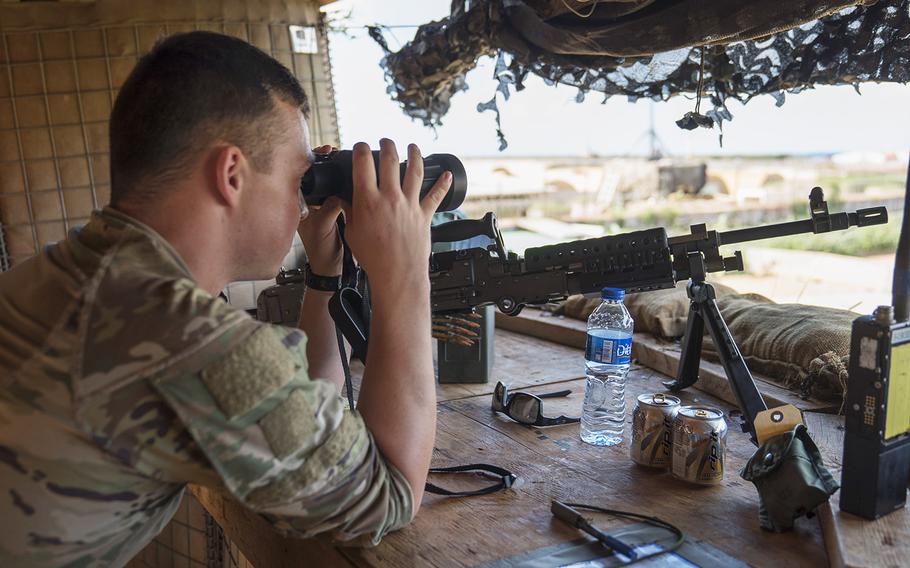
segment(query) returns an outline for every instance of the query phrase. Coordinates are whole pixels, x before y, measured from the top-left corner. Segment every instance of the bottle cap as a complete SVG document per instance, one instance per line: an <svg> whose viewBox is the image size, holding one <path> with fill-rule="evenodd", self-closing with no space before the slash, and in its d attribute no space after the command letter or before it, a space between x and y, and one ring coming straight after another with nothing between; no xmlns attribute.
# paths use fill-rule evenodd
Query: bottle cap
<svg viewBox="0 0 910 568"><path fill-rule="evenodd" d="M612 288L606 287L601 290L601 296L602 300L623 300L625 293L624 289L620 288Z"/></svg>

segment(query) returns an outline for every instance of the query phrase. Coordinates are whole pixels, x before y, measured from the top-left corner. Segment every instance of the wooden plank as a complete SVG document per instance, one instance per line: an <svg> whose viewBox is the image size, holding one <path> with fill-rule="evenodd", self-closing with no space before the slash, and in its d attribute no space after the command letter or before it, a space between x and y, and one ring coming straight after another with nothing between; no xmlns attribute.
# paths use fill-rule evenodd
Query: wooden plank
<svg viewBox="0 0 910 568"><path fill-rule="evenodd" d="M505 329L584 350L586 338L586 322L575 319L550 315L540 310L527 309L517 316L510 316L497 312L496 325ZM647 333L636 333L633 342L633 356L643 364L670 377L676 377L681 351L678 343L659 339ZM781 387L770 379L753 373L758 388L769 407L791 404L804 411L836 411L837 407L831 403L803 399L791 391ZM731 404L737 404L723 368L720 364L702 359L698 382L693 386Z"/></svg>
<svg viewBox="0 0 910 568"><path fill-rule="evenodd" d="M774 565L777 561L786 564L817 565L813 558L823 562L821 532L811 520L798 523L795 532L776 535L760 530L758 523L758 499L755 487L737 475L756 449L737 424L729 420L731 406L705 393L694 390L681 393L683 404L705 404L723 409L728 418L728 430L725 481L718 487L698 487L677 480L667 473L637 466L629 458L628 439L621 445L610 448L596 448L580 441L578 426L551 428L527 428L485 409L483 402L470 399L448 403L453 407L525 444L557 457L563 467L578 471L610 487L614 494L608 505L636 510L649 500L656 503L647 510L682 526L688 532L753 565ZM631 413L635 399L642 393L659 392L666 377L642 367L632 369L626 393L627 411L626 433L631 432ZM579 415L583 403L584 379L560 384L559 388L571 388L574 392L565 399L545 399L546 414ZM544 392L546 388L531 388L528 392Z"/></svg>
<svg viewBox="0 0 910 568"><path fill-rule="evenodd" d="M754 487L739 478L737 472L754 449L745 435L730 428L727 473L724 483L716 487L696 487L676 480L667 473L643 468L630 462L627 445L601 449L580 442L578 424L546 428L526 428L490 411L488 395L443 403L439 410L434 466L484 462L506 467L522 478L516 488L487 496L467 498L426 497L415 521L402 531L388 535L376 549L344 551L356 565L383 566L469 566L522 553L577 538L580 534L552 518L548 508L551 498L578 501L659 516L682 527L688 533L756 566L814 566L826 563L818 523L801 522L793 533L773 534L760 530L757 515L758 502ZM560 383L560 389L568 385L574 390L568 398L544 400L547 414L579 414L583 396L583 379ZM658 389L661 376L639 366L631 375L627 398ZM697 392L683 393L688 400L724 406L717 400ZM450 476L437 476L433 481L446 487L465 488ZM596 515L597 525L608 528L626 524ZM526 389L535 393L554 389L553 385L543 385ZM474 480L474 487L486 482Z"/></svg>
<svg viewBox="0 0 910 568"><path fill-rule="evenodd" d="M236 543L239 549L252 565L258 568L292 568L300 566L301 559L319 558L319 565L331 568L348 568L353 565L335 548L319 539L296 539L283 537L260 515L244 507L228 495L218 490L196 485L189 485L188 489L215 520L230 540Z"/></svg>
<svg viewBox="0 0 910 568"><path fill-rule="evenodd" d="M507 468L520 476L520 482L511 489L485 496L465 498L448 498L431 495L425 497L420 511L412 524L398 532L387 535L375 549L348 549L344 552L359 566L407 566L464 567L478 564L578 538L578 532L552 518L549 509L551 498L607 500L610 490L574 471L561 471L552 459L516 444L509 438L452 409L447 403L440 406L433 466L442 466L486 462ZM432 476L432 482L454 489L467 488L456 476ZM473 479L473 488L489 484L489 479ZM607 519L603 526L616 526Z"/></svg>
<svg viewBox="0 0 910 568"><path fill-rule="evenodd" d="M837 567L889 567L906 566L910 560L910 509L905 507L872 522L854 515L839 511L839 491L831 497L827 506L820 508L818 515L831 565ZM804 413L804 421L823 458L826 465L839 482L841 473L844 430L844 417L815 413Z"/></svg>
<svg viewBox="0 0 910 568"><path fill-rule="evenodd" d="M509 316L498 311L495 312L497 328L510 330L528 336L534 337L580 349L584 349L586 344L586 322L561 316L556 316L546 311L527 308L516 316Z"/></svg>
<svg viewBox="0 0 910 568"><path fill-rule="evenodd" d="M497 329L495 333L494 348L493 380L487 383L437 384L437 402L442 402L492 393L498 379L517 387L524 387L574 379L584 376L585 370L583 355L576 349L550 341L534 341L530 344L526 335L503 329ZM355 360L351 365L352 377L356 397L365 366Z"/></svg>

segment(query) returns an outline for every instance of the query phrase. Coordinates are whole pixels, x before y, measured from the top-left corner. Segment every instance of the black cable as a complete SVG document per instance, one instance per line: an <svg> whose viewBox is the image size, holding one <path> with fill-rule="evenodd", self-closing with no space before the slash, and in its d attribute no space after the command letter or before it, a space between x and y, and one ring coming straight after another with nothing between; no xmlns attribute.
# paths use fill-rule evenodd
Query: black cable
<svg viewBox="0 0 910 568"><path fill-rule="evenodd" d="M658 518L636 513L605 508L579 503L565 503L565 505L578 509L583 509L602 513L626 519L644 521L646 524L667 530L676 535L677 540L668 547L656 552L646 555L637 557L623 564L624 565L629 565L667 553L676 551L685 542L685 535L682 530L670 523Z"/></svg>

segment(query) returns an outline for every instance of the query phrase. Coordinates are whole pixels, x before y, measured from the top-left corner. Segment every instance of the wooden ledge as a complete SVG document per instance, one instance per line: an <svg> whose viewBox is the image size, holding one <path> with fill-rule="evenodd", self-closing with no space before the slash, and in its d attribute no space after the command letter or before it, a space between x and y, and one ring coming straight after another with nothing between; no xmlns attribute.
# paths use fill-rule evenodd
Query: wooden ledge
<svg viewBox="0 0 910 568"><path fill-rule="evenodd" d="M585 349L586 337L586 322L561 316L554 316L540 310L527 309L517 316L509 316L496 312L496 327L581 349ZM635 333L633 344L633 355L641 364L670 377L676 377L681 351L678 343L662 340L646 333ZM832 403L803 399L791 391L778 385L769 378L753 373L758 388L766 402L770 407L791 404L802 411L837 412L837 406ZM702 359L698 383L692 386L735 406L739 405L733 394L723 368L720 364Z"/></svg>

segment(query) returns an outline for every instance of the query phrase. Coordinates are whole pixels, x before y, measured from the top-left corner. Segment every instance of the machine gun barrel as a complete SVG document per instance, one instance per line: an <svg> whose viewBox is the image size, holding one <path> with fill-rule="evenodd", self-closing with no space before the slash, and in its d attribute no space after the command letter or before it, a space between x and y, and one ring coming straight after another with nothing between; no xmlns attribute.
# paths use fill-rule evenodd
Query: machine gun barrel
<svg viewBox="0 0 910 568"><path fill-rule="evenodd" d="M875 207L849 212L837 213L828 215L830 221L827 225L820 223L815 218L720 232L718 236L721 245L731 245L746 242L799 234L827 232L831 231L844 230L852 226L862 227L887 222L887 211L885 207ZM674 238L670 238L670 243L673 244Z"/></svg>

